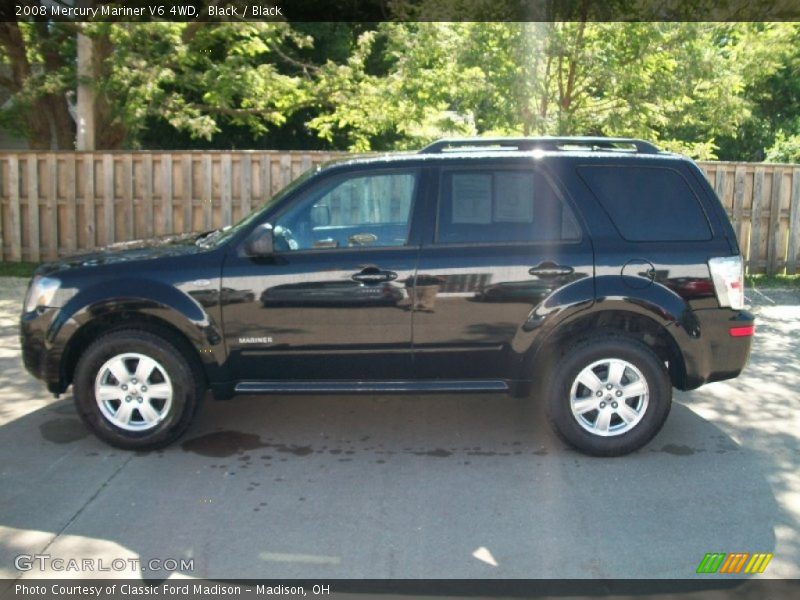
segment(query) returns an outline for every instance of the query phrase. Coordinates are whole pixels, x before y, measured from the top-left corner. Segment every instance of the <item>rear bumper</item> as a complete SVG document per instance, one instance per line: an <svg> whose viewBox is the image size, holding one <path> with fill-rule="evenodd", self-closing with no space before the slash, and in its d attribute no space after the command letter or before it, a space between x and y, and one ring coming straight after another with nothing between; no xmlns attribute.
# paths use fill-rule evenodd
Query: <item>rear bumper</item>
<svg viewBox="0 0 800 600"><path fill-rule="evenodd" d="M696 334L683 346L685 374L682 381L676 386L685 390L694 389L706 383L734 378L740 374L748 362L752 345L753 335L741 335L746 328L754 326L755 320L750 312L730 309L700 309L693 312L697 321Z"/></svg>

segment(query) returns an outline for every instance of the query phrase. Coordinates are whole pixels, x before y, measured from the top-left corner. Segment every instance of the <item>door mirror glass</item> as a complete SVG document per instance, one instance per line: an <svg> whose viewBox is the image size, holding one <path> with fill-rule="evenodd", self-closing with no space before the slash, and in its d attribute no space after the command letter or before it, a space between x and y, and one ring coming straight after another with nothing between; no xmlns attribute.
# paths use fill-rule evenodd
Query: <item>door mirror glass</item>
<svg viewBox="0 0 800 600"><path fill-rule="evenodd" d="M274 249L273 226L268 223L264 223L255 228L248 238L245 244L245 251L246 255L255 257L262 256L269 256L273 254Z"/></svg>

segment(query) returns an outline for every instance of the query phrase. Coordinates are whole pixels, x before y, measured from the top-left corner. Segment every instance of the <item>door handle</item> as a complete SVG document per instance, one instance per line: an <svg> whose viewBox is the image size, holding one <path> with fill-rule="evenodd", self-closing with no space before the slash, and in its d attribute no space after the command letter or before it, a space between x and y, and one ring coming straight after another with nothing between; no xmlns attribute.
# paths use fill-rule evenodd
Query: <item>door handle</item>
<svg viewBox="0 0 800 600"><path fill-rule="evenodd" d="M375 267L368 267L350 277L355 281L368 284L373 284L392 281L398 278L398 274L394 272L381 270Z"/></svg>
<svg viewBox="0 0 800 600"><path fill-rule="evenodd" d="M574 272L573 268L569 266L559 265L549 261L541 263L535 267L530 268L528 272L531 275L537 276L545 278L570 275Z"/></svg>

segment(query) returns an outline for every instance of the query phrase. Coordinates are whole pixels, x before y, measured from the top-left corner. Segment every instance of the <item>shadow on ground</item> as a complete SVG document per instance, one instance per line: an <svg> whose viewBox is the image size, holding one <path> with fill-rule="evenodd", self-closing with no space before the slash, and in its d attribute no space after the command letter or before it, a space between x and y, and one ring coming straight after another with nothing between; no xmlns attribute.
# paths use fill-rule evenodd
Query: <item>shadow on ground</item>
<svg viewBox="0 0 800 600"><path fill-rule="evenodd" d="M338 397L245 398L209 406L183 443L158 452L134 454L111 450L87 434L66 399L0 428L0 453L3 462L0 522L7 532L0 542L0 558L8 566L14 554L44 550L24 543L26 531L49 533L46 551L55 556L121 556L193 558L197 577L687 577L707 551L735 549L770 551L774 548L773 527L783 519L756 459L721 430L678 403L666 428L647 449L631 456L611 460L587 458L564 447L541 423L530 403L498 396ZM488 550L489 562L472 556L481 548Z"/></svg>

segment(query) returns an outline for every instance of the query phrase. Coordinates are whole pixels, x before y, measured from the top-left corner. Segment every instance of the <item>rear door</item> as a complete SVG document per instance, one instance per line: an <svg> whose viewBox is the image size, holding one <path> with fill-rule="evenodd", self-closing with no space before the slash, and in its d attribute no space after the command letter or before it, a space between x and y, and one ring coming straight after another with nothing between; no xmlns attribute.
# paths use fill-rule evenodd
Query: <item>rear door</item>
<svg viewBox="0 0 800 600"><path fill-rule="evenodd" d="M468 379L505 379L528 378L518 369L528 344L516 344L531 313L560 288L593 274L593 254L590 240L581 229L572 209L553 178L531 164L495 163L484 168L466 167L442 168L439 173L438 196L428 220L431 224L420 253L413 295L414 359L417 376L423 378Z"/></svg>

